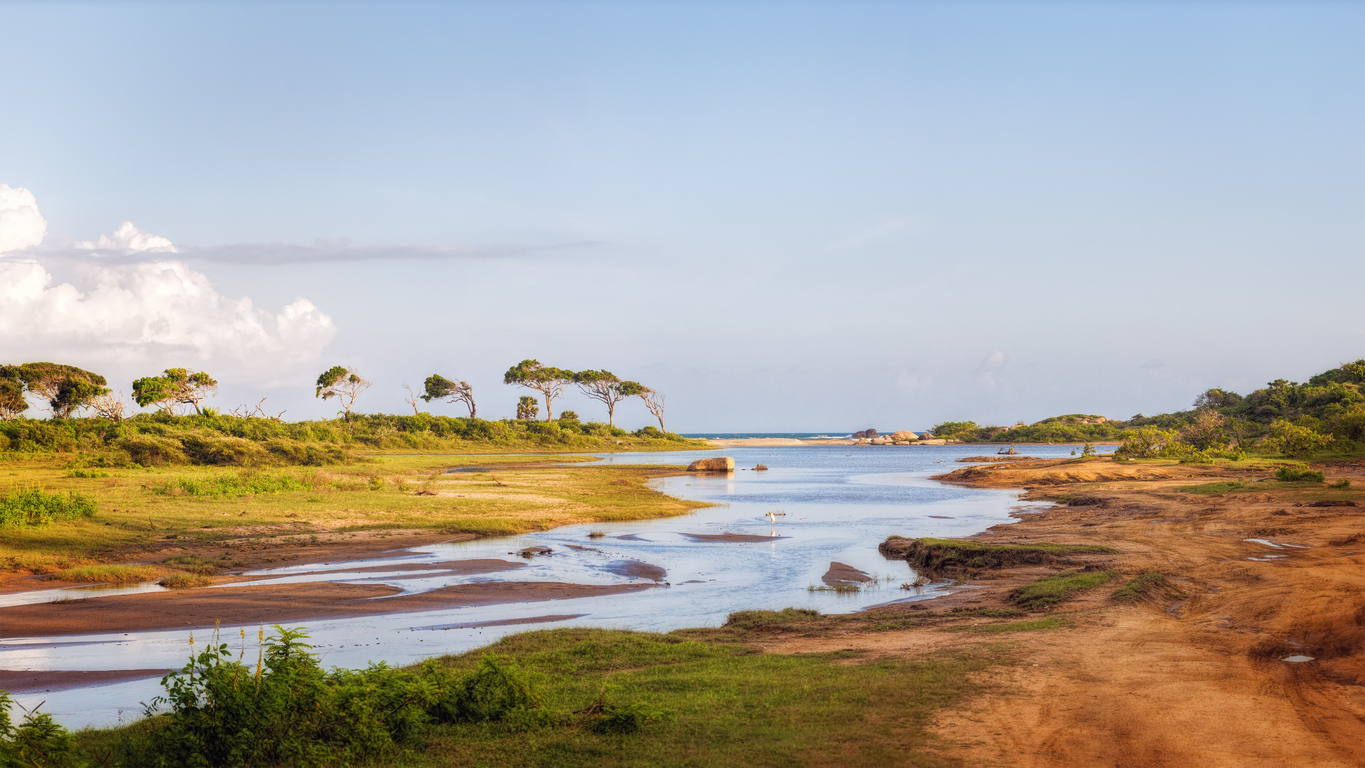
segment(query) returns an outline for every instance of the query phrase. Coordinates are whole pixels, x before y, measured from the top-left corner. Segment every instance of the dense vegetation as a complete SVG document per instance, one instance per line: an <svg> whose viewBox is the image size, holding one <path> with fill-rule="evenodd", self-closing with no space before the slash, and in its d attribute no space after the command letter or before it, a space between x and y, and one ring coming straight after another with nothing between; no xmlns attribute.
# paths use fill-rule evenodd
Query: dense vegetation
<svg viewBox="0 0 1365 768"><path fill-rule="evenodd" d="M935 436L973 442L1023 443L1096 442L1123 442L1127 458L1162 457L1200 460L1251 452L1301 458L1326 449L1341 453L1357 453L1365 449L1365 359L1313 376L1305 384L1279 379L1245 396L1216 387L1199 395L1190 410L1152 416L1136 415L1124 422L1095 415L1069 414L1014 427L983 426L971 421L939 423L933 430Z"/></svg>
<svg viewBox="0 0 1365 768"><path fill-rule="evenodd" d="M83 463L100 466L187 464L248 466L285 464L315 466L350 462L357 453L401 450L422 451L481 451L654 450L692 447L692 442L650 426L632 433L597 422L581 422L570 410L554 421L490 421L474 418L435 416L424 413L413 416L352 414L349 421L339 419L291 422L223 414L207 409L204 415L174 416L168 413L141 414L124 420L95 418L38 420L21 418L0 422L0 453L77 453Z"/></svg>

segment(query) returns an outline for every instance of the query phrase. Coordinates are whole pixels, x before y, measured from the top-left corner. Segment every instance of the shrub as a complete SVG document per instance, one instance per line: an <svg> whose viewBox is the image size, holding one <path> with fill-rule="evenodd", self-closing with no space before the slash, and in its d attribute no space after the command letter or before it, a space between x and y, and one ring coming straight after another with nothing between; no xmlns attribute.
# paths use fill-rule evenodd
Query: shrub
<svg viewBox="0 0 1365 768"><path fill-rule="evenodd" d="M70 733L54 722L49 714L39 714L35 711L27 712L22 722L16 728L12 722L10 712L12 700L7 692L0 690L0 766L7 768L23 766L49 766L56 768L74 765Z"/></svg>
<svg viewBox="0 0 1365 768"><path fill-rule="evenodd" d="M1176 434L1174 430L1166 430L1153 427L1142 427L1137 429L1126 431L1121 445L1114 454L1115 458L1121 460L1147 458L1157 458L1171 443L1176 441Z"/></svg>
<svg viewBox="0 0 1365 768"><path fill-rule="evenodd" d="M38 489L13 489L0 495L0 527L35 526L45 525L57 520L68 520L94 516L96 510L93 498L72 491L65 494L48 493Z"/></svg>
<svg viewBox="0 0 1365 768"><path fill-rule="evenodd" d="M1010 600L1021 607L1030 610L1037 610L1049 607L1070 599L1080 592L1108 583L1118 575L1114 571L1105 571L1088 572L1065 572L1046 577L1011 591Z"/></svg>
<svg viewBox="0 0 1365 768"><path fill-rule="evenodd" d="M1276 420L1271 424L1269 433L1261 445L1268 450L1290 457L1304 457L1332 442L1332 436L1320 434L1309 427L1301 426L1282 420Z"/></svg>
<svg viewBox="0 0 1365 768"><path fill-rule="evenodd" d="M1283 465L1276 469L1275 477L1282 482L1312 482L1319 483L1324 482L1325 476L1323 472L1313 471L1304 466L1288 465Z"/></svg>
<svg viewBox="0 0 1365 768"><path fill-rule="evenodd" d="M123 438L115 442L115 446L125 451L133 461L144 466L159 466L167 464L187 464L188 459L179 441L150 434L141 434Z"/></svg>
<svg viewBox="0 0 1365 768"><path fill-rule="evenodd" d="M651 425L648 425L632 433L635 437L654 439L662 439L666 438L666 434L659 429Z"/></svg>

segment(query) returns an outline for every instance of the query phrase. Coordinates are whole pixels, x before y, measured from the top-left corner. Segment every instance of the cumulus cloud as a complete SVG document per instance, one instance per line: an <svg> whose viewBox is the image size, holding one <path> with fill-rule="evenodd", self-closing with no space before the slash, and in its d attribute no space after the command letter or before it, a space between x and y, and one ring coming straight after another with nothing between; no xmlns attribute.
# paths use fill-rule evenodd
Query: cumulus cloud
<svg viewBox="0 0 1365 768"><path fill-rule="evenodd" d="M1006 364L1006 354L999 350L995 350L984 359L974 372L978 384L988 389L995 389L998 383L997 374Z"/></svg>
<svg viewBox="0 0 1365 768"><path fill-rule="evenodd" d="M34 194L24 188L13 188L0 183L0 255L34 246L42 242L47 230L46 222L39 212Z"/></svg>
<svg viewBox="0 0 1365 768"><path fill-rule="evenodd" d="M43 251L18 251L41 243L46 227L31 193L0 186L0 256L10 251L9 258L0 259L0 338L4 339L7 354L130 362L149 361L157 365L191 361L235 361L245 371L273 369L316 358L337 333L332 319L307 300L300 297L276 313L255 307L250 298L231 299L217 293L207 277L180 261L87 261L77 265L73 282L58 282L41 262L22 256L43 255ZM80 249L128 254L176 252L170 239L147 233L126 222L111 235L75 244Z"/></svg>
<svg viewBox="0 0 1365 768"><path fill-rule="evenodd" d="M102 235L95 241L77 241L72 244L75 249L86 250L117 251L124 253L153 252L177 252L175 245L167 238L149 233L136 227L130 222L125 221L112 235Z"/></svg>

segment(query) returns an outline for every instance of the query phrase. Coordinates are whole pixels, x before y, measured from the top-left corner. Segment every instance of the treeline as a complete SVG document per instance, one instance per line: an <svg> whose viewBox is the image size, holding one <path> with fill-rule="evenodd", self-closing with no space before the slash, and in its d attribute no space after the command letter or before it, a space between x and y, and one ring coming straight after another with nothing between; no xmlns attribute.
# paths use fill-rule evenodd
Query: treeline
<svg viewBox="0 0 1365 768"><path fill-rule="evenodd" d="M130 415L122 396L113 394L104 376L69 365L41 362L0 366L0 422L21 419L33 399L56 420L70 419L85 411L102 420L121 421ZM658 432L664 433L665 395L636 381L624 380L607 370L574 371L540 364L536 359L525 359L504 373L504 383L537 391L544 398L546 423L554 422L553 404L570 385L606 406L608 431L614 430L614 415L618 404L636 397L659 423ZM170 367L158 375L140 378L132 382L133 401L142 408L153 407L159 414L175 416L190 408L199 416L218 416L222 412L203 404L217 393L218 381L207 372ZM315 398L336 401L341 408L339 414L347 423L358 416L354 410L357 399L373 385L356 370L346 366L333 366L319 375L315 383ZM402 385L416 417L423 416L419 403L438 401L463 404L472 423L478 419L473 387L466 382L432 374L426 379L420 396L407 383ZM280 422L284 412L271 416L262 409L264 398L253 408L244 405L227 413L241 419L261 418ZM539 404L535 397L522 396L517 406L516 421L531 421L539 416ZM578 416L569 410L559 418L572 431L578 428Z"/></svg>
<svg viewBox="0 0 1365 768"><path fill-rule="evenodd" d="M935 436L974 442L1016 443L1021 442L1124 442L1127 455L1202 455L1242 453L1251 451L1301 457L1327 448L1345 453L1365 450L1365 359L1321 373L1302 383L1279 379L1245 396L1219 387L1200 393L1189 410L1151 416L1138 414L1123 422L1092 415L1072 414L1012 427L982 426L972 422L945 422L933 428Z"/></svg>

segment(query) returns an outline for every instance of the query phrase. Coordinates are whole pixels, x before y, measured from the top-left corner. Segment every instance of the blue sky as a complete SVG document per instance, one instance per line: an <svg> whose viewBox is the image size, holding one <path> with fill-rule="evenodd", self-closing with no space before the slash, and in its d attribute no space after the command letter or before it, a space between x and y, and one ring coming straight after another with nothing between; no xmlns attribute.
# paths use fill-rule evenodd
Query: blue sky
<svg viewBox="0 0 1365 768"><path fill-rule="evenodd" d="M1359 317L1365 194L1365 6L1347 3L528 3L19 3L1 2L0 183L32 194L47 236L0 256L3 278L39 288L0 298L0 349L8 359L59 358L107 373L116 385L172 365L210 368L224 383L219 406L268 398L295 418L334 410L312 398L311 379L331 364L353 365L376 383L359 407L401 412L401 386L436 372L473 383L482 416L510 416L520 392L500 384L503 370L526 356L566 368L607 368L667 392L671 430L898 430L961 417L1006 424L1075 410L1119 417L1183 408L1209 385L1246 391L1278 377L1299 379L1365 353L1365 322ZM176 251L92 245L126 221L173 244ZM571 395L566 404L591 418L601 407ZM649 422L641 407L618 414L629 427Z"/></svg>

